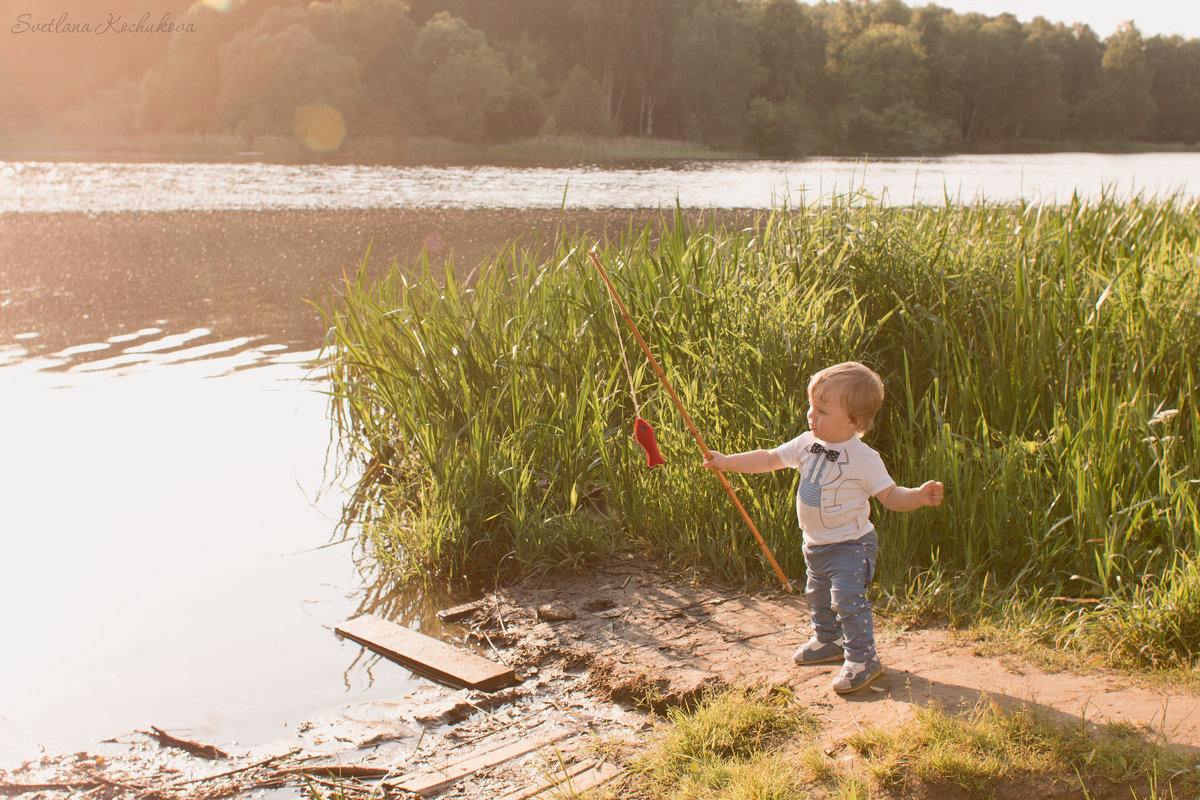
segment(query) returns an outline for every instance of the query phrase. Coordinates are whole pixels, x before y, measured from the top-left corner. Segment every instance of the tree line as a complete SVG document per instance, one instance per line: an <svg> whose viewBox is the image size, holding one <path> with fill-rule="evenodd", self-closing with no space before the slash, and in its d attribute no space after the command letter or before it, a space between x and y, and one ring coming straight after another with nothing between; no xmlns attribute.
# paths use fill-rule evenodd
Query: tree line
<svg viewBox="0 0 1200 800"><path fill-rule="evenodd" d="M127 49L114 69L111 56L74 76L69 90L43 91L33 104L14 94L16 75L0 75L9 84L0 130L85 130L119 134L232 133L247 136L292 134L298 108L320 103L339 110L348 136L443 137L479 145L547 135L660 137L766 156L870 152L902 154L1028 148L1055 142L1193 144L1200 141L1200 40L1144 35L1128 22L1103 40L1087 26L958 13L935 5L912 8L897 0L844 0L807 4L786 0L234 0L220 11L216 2L198 3L177 20L192 29Z"/></svg>

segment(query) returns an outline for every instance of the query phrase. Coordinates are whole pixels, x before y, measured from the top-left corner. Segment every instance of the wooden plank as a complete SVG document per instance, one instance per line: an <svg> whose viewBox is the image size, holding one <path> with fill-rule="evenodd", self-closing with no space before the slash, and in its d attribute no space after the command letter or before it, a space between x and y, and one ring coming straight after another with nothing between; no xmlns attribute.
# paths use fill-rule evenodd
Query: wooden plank
<svg viewBox="0 0 1200 800"><path fill-rule="evenodd" d="M570 785L576 777L596 766L597 762L593 760L587 760L579 763L572 764L561 771L555 773L549 778L543 777L532 785L511 791L500 796L494 800L529 800L544 791L562 785L565 781Z"/></svg>
<svg viewBox="0 0 1200 800"><path fill-rule="evenodd" d="M601 762L565 780L543 789L535 794L529 796L529 800L550 800L564 797L572 797L590 790L610 781L624 774L623 770L612 764Z"/></svg>
<svg viewBox="0 0 1200 800"><path fill-rule="evenodd" d="M422 676L456 687L492 691L517 683L518 679L512 669L373 615L363 615L334 628L337 633L411 669Z"/></svg>
<svg viewBox="0 0 1200 800"><path fill-rule="evenodd" d="M28 793L52 791L57 792L71 792L95 789L107 785L98 781L74 782L30 783L12 783L0 780L0 796L15 796Z"/></svg>
<svg viewBox="0 0 1200 800"><path fill-rule="evenodd" d="M623 774L623 770L607 761L593 759L577 763L538 781L533 785L504 794L494 800L548 800L564 796L574 796L603 784Z"/></svg>
<svg viewBox="0 0 1200 800"><path fill-rule="evenodd" d="M396 774L396 770L392 768L375 767L358 764L349 764L328 763L284 768L276 771L275 775L306 775L336 778L358 778L373 779L386 778Z"/></svg>
<svg viewBox="0 0 1200 800"><path fill-rule="evenodd" d="M473 773L486 768L492 767L556 742L574 734L564 729L552 729L539 734L510 740L500 746L482 752L478 750L460 761L438 768L407 776L389 784L399 789L423 795L433 794Z"/></svg>
<svg viewBox="0 0 1200 800"><path fill-rule="evenodd" d="M556 773L552 780L540 779L535 784L511 791L494 799L496 800L530 800L545 791L562 785L564 781L573 786L573 778L595 766L595 762L585 762L572 765L562 772Z"/></svg>
<svg viewBox="0 0 1200 800"><path fill-rule="evenodd" d="M437 611L436 614L443 622L451 623L460 621L474 614L486 605L485 599L479 599L449 608Z"/></svg>

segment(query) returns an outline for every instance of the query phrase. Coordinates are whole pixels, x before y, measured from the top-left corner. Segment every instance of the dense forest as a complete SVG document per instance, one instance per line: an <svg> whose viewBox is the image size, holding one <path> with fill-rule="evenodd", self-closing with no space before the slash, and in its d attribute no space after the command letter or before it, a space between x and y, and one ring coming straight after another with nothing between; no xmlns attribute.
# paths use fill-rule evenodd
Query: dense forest
<svg viewBox="0 0 1200 800"><path fill-rule="evenodd" d="M844 0L808 5L788 0L206 0L170 19L171 32L127 35L102 47L65 31L82 18L58 19L56 36L48 13L11 17L0 73L0 135L39 133L54 135L234 134L241 137L306 135L305 127L335 126L334 135L308 137L315 149L331 149L356 137L438 137L474 144L494 144L540 136L643 137L695 142L718 150L770 156L875 153L903 154L1030 149L1067 141L1080 148L1107 144L1192 145L1200 141L1200 40L1145 36L1129 23L1102 39L1087 26L958 13L933 5L912 8L897 0ZM138 4L125 3L132 19Z"/></svg>

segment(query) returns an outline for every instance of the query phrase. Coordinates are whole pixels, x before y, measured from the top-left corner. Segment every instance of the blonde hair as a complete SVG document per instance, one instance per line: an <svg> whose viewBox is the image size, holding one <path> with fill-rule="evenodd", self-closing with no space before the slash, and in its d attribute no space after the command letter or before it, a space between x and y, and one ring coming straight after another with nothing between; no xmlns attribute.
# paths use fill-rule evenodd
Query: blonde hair
<svg viewBox="0 0 1200 800"><path fill-rule="evenodd" d="M841 403L848 416L861 434L873 427L875 417L881 406L884 398L884 387L881 377L875 372L861 363L851 361L834 365L818 371L810 378L808 389L811 396L823 399L828 391L835 387L841 387Z"/></svg>

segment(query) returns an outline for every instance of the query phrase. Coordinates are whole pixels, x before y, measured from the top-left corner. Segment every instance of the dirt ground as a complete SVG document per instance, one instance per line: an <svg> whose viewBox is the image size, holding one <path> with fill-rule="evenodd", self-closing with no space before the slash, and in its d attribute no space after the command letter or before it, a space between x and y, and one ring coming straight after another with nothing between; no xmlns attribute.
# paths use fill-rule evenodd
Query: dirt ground
<svg viewBox="0 0 1200 800"><path fill-rule="evenodd" d="M984 695L1002 704L1030 704L1066 721L1096 725L1121 721L1143 727L1165 742L1200 751L1200 696L1139 685L1115 671L1082 665L1078 670L1049 672L1009 657L978 655L975 643L948 630L893 630L884 619L877 623L877 645L888 673L870 690L838 697L829 686L841 664L796 667L790 656L810 635L803 593L785 594L779 587L745 595L715 586L689 583L635 560L603 567L593 579L570 575L553 576L496 594L485 625L498 625L502 619L513 647L506 657L513 666L545 669L548 663L588 664L590 685L613 700L624 701L649 689L664 705L677 703L710 686L787 686L801 704L813 705L823 719L826 736L834 740L862 725L887 726L911 718L915 707L934 706L951 712L972 707ZM535 619L536 609L544 607L575 618L556 622Z"/></svg>
<svg viewBox="0 0 1200 800"><path fill-rule="evenodd" d="M123 736L106 751L43 759L0 774L0 795L32 797L298 797L309 787L326 795L464 798L531 798L561 776L571 776L572 789L611 780L621 774L620 746L652 738L663 710L697 699L705 690L726 687L789 687L797 703L819 716L825 752L837 754L844 739L863 726L888 727L910 719L917 708L933 706L951 713L971 708L983 696L1002 704L1028 704L1065 721L1090 727L1120 720L1137 726L1152 740L1200 753L1200 696L1140 685L1114 672L1096 667L1051 673L1008 657L978 655L970 641L943 630L900 630L878 623L878 646L888 672L872 688L841 697L828 688L838 664L799 668L790 655L808 636L804 598L775 587L751 593L693 580L635 557L613 558L583 572L562 572L493 592L470 604L462 621L463 646L514 668L521 682L492 695L430 686L429 692L354 709L300 726L294 738L247 750L230 749L213 761L159 743L145 732Z"/></svg>

